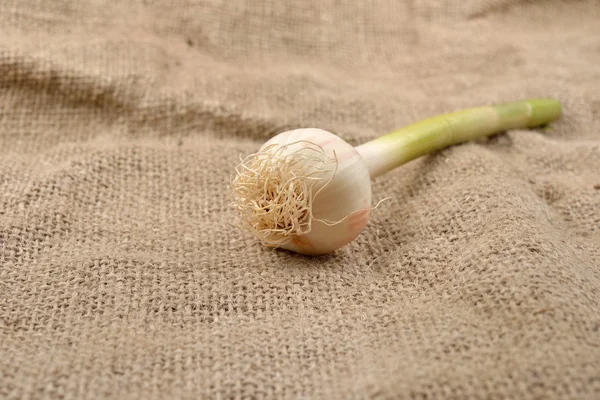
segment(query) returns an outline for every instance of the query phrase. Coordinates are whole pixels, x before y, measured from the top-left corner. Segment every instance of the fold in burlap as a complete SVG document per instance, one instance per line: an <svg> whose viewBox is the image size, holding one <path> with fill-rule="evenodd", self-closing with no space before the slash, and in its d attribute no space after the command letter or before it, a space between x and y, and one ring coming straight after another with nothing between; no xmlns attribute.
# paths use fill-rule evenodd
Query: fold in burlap
<svg viewBox="0 0 600 400"><path fill-rule="evenodd" d="M0 397L7 399L241 399L486 398L553 399L600 398L600 6L597 1L433 0L359 2L180 0L1 0L0 9ZM310 258L254 246L253 239L233 228L226 188L239 156L255 151L269 136L296 127L318 127L335 132L354 145L426 117L462 108L534 97L555 97L564 103L564 116L546 129L511 131L488 140L457 146L413 162L374 181L374 202L390 196L357 240L329 257Z"/></svg>

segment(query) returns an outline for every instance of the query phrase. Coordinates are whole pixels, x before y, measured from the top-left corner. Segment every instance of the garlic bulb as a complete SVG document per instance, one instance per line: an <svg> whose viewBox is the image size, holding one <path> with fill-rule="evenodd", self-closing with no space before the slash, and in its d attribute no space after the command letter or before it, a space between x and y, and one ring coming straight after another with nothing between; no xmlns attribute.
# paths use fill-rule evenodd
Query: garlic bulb
<svg viewBox="0 0 600 400"><path fill-rule="evenodd" d="M234 204L252 232L267 246L278 247L309 255L327 254L354 240L366 226L371 208L371 179L366 164L355 148L336 135L317 128L305 128L280 133L265 143L256 154L249 156L237 169L238 174L232 183L234 189Z"/></svg>
<svg viewBox="0 0 600 400"><path fill-rule="evenodd" d="M332 133L316 128L298 129L280 133L265 143L258 152L243 159L236 169L236 174L231 183L232 203L241 221L240 226L256 236L263 244L309 255L317 255L329 253L347 244L356 238L367 224L371 208L371 179L384 174L409 161L449 146L481 138L509 129L528 128L547 124L561 116L561 103L552 99L535 99L492 106L478 107L433 117L354 147Z"/></svg>

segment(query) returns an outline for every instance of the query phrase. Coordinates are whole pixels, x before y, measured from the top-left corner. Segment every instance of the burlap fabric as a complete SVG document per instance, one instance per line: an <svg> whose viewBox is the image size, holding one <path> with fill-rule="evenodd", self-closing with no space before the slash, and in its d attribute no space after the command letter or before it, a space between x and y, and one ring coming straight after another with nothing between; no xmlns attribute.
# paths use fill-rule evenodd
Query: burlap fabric
<svg viewBox="0 0 600 400"><path fill-rule="evenodd" d="M600 5L597 1L441 0L388 1L174 0L1 0L0 13L0 397L6 399L402 399L535 399L600 399ZM332 255L316 258L263 249L233 227L226 189L239 155L255 151L269 136L295 127L317 127L333 131L355 144L432 115L462 108L534 97L555 97L564 103L564 118L543 130L511 131L488 140L458 146L408 164L374 181L374 201L392 197L375 212L366 230L356 241Z"/></svg>

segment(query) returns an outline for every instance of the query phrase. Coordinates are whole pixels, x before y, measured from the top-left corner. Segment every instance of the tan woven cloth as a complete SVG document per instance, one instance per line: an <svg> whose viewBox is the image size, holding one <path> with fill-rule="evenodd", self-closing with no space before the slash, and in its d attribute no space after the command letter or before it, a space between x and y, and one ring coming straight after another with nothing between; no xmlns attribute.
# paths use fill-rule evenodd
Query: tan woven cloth
<svg viewBox="0 0 600 400"><path fill-rule="evenodd" d="M375 1L187 0L0 0L0 398L7 399L536 399L600 399L600 3L596 1L454 0ZM488 140L457 146L408 164L374 181L374 203L388 196L359 239L332 255L316 258L266 250L232 227L226 187L239 155L251 154L270 136L293 127L317 127L329 130L356 144L427 117L461 108L536 97L555 97L564 103L564 117L544 130L511 131Z"/></svg>

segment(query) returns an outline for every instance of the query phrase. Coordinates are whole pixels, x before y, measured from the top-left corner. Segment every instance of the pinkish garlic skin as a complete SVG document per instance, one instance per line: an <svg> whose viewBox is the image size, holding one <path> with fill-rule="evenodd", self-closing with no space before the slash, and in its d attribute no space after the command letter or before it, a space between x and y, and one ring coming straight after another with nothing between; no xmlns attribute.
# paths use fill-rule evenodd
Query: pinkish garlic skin
<svg viewBox="0 0 600 400"><path fill-rule="evenodd" d="M346 245L355 239L367 225L370 214L371 202L371 180L367 166L359 153L349 144L335 134L316 128L305 128L284 132L272 138L264 144L262 148L276 143L282 145L303 141L311 142L320 146L325 152L327 156L332 157L334 151L338 162L337 169L333 178L321 192L315 197L312 209L314 218L311 231L307 234L294 237L291 241L279 247L306 255L321 255L330 253ZM319 221L320 219L330 222L340 222L334 225L329 225ZM329 180L333 171L323 180L324 184ZM290 152L295 150L299 144L290 147Z"/></svg>

